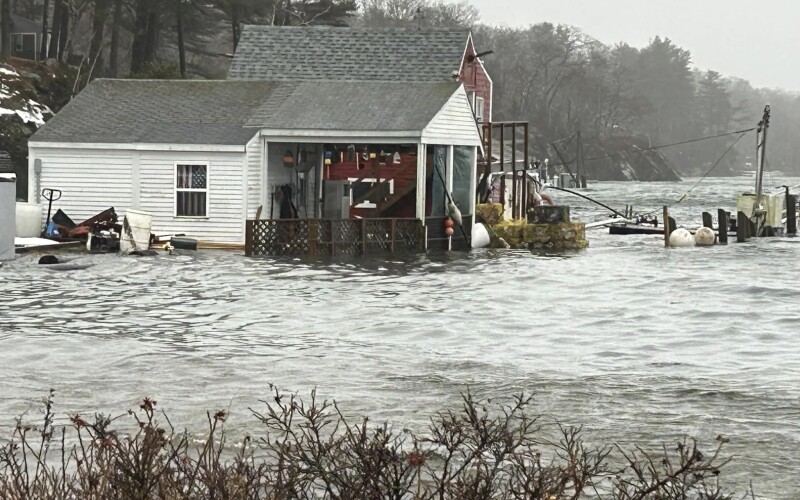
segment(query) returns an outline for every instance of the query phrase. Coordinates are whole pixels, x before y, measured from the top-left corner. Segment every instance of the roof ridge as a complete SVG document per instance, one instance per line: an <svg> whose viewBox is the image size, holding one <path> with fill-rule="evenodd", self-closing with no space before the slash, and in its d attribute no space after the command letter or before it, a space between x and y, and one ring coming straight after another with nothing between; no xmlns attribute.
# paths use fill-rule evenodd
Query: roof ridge
<svg viewBox="0 0 800 500"><path fill-rule="evenodd" d="M355 31L396 32L423 33L471 33L471 28L426 28L422 29L413 27L380 27L356 26L309 25L300 26L286 25L250 24L245 22L241 28L254 27L273 30L337 30L344 31L348 30Z"/></svg>

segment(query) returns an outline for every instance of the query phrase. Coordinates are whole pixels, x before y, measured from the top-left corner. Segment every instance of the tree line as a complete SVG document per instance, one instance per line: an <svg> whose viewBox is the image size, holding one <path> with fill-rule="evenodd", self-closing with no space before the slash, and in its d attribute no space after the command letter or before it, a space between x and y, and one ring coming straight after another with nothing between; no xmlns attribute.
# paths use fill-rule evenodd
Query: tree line
<svg viewBox="0 0 800 500"><path fill-rule="evenodd" d="M544 22L516 28L481 25L479 12L466 2L450 3L434 0L0 0L0 13L10 10L41 23L43 32L50 32L49 42L41 47L41 56L80 66L85 77L198 78L224 78L230 58L236 48L243 24L300 25L318 24L424 28L465 28L473 31L478 49L495 51L483 59L494 81L494 119L529 121L532 126L532 147L537 157L554 157L552 142L571 137L580 130L589 157L603 150L603 144L619 142L648 147L675 143L755 126L766 103L772 104L773 113L770 158L773 170L800 171L800 142L791 139L800 133L800 94L778 90L753 88L747 81L692 66L691 53L667 38L655 36L646 47L638 48L622 43L609 47L575 27ZM714 166L735 136L663 149L675 166L684 174L701 174ZM715 174L744 169L752 160L753 141L743 138L716 168Z"/></svg>

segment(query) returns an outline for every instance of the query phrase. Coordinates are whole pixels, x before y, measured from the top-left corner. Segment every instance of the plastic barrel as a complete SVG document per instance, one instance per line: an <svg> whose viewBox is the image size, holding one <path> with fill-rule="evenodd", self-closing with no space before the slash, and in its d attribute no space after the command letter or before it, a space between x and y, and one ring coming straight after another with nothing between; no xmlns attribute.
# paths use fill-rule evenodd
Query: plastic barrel
<svg viewBox="0 0 800 500"><path fill-rule="evenodd" d="M171 237L170 242L171 246L176 249L191 250L197 250L197 240L192 238L180 237Z"/></svg>
<svg viewBox="0 0 800 500"><path fill-rule="evenodd" d="M42 205L20 202L16 202L16 236L22 238L31 238L40 237L42 231L44 215Z"/></svg>
<svg viewBox="0 0 800 500"><path fill-rule="evenodd" d="M132 210L128 210L123 220L122 231L120 239L120 251L124 254L130 253L136 251L145 251L149 249L152 220L152 216L149 213Z"/></svg>

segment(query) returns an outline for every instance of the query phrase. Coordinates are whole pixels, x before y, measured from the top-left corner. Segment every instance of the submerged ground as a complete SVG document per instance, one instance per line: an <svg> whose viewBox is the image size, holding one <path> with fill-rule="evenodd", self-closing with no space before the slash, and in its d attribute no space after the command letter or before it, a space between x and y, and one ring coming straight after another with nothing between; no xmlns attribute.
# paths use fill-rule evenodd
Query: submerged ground
<svg viewBox="0 0 800 500"><path fill-rule="evenodd" d="M268 395L268 382L306 394L315 385L323 397L336 398L347 412L415 428L423 427L430 412L458 403L459 391L468 387L483 395L507 395L524 390L537 393L538 410L548 418L584 425L593 441L654 445L687 434L711 443L719 433L728 437L735 460L726 470L742 490L751 477L757 494L767 498L791 498L800 487L800 374L797 303L800 239L768 239L724 247L665 250L657 236L614 237L600 231L589 233L590 249L570 255L536 255L522 251L476 251L392 261L316 262L248 259L231 253L202 252L152 258L122 258L112 255L79 257L89 269L59 273L37 266L35 256L24 256L0 268L0 433L7 436L17 416L27 411L35 417L38 400L54 387L62 422L69 411L121 413L145 395L157 399L176 424L202 430L206 410L231 407L229 427L234 435L245 432L254 422L247 409ZM656 209L679 198L693 183L597 183L587 193L619 209L632 202L639 211ZM698 225L702 209L733 208L733 194L751 187L751 179L707 180L672 211L680 224ZM559 192L556 200L573 206L573 217L591 221L607 214ZM768 189L800 181L768 176Z"/></svg>

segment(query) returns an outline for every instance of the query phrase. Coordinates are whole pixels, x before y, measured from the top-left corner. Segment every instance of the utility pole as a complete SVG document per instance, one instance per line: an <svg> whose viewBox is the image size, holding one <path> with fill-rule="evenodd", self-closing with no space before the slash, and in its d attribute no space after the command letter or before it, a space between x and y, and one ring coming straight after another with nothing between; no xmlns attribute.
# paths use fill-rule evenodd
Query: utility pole
<svg viewBox="0 0 800 500"><path fill-rule="evenodd" d="M758 158L759 156L756 176L756 203L757 207L761 207L762 187L762 182L765 165L766 155L767 133L769 125L770 115L770 107L768 104L764 109L764 113L761 121L759 122L757 132L761 139L758 144L757 152Z"/></svg>

